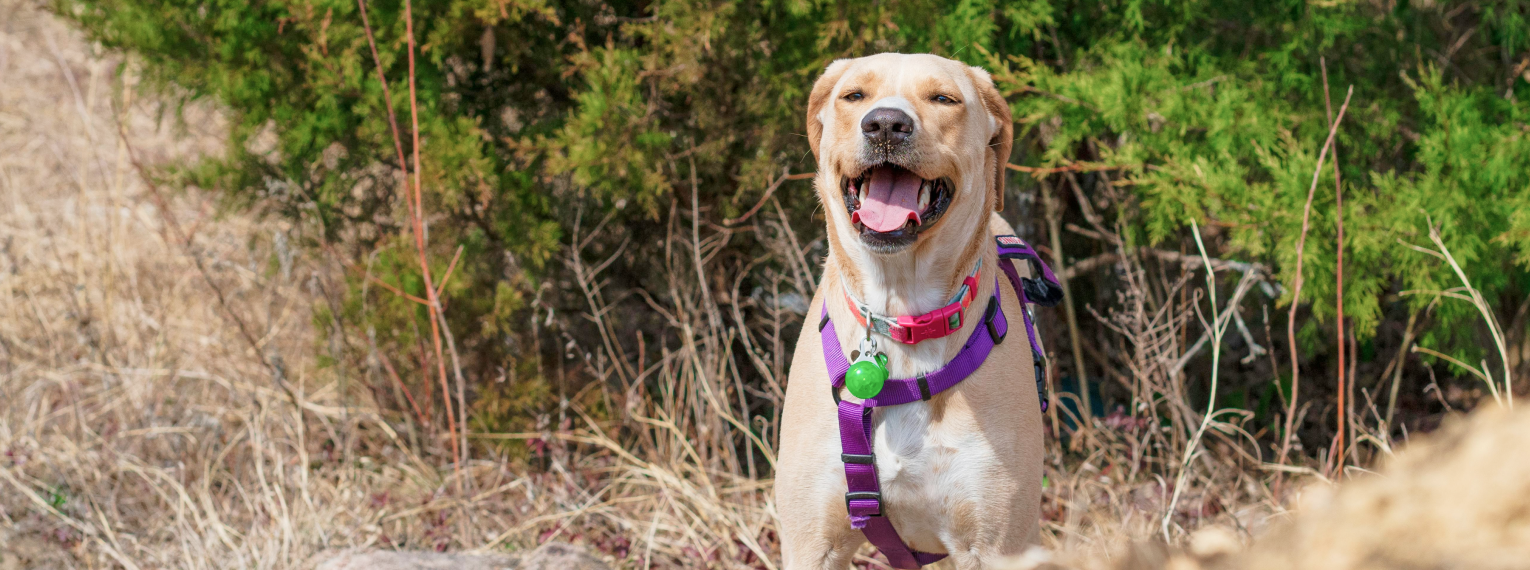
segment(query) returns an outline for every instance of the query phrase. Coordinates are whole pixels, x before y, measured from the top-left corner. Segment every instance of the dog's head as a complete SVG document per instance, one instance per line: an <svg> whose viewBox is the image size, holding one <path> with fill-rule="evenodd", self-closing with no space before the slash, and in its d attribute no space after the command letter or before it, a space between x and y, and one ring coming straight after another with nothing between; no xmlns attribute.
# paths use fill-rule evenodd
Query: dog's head
<svg viewBox="0 0 1530 570"><path fill-rule="evenodd" d="M973 234L972 227L986 227L988 212L1003 208L1003 173L1012 145L1013 127L1010 109L985 70L933 55L885 54L833 62L814 85L807 109L807 134L819 168L817 189L828 212L830 238L842 247L852 247L876 254L895 254L944 234Z"/></svg>

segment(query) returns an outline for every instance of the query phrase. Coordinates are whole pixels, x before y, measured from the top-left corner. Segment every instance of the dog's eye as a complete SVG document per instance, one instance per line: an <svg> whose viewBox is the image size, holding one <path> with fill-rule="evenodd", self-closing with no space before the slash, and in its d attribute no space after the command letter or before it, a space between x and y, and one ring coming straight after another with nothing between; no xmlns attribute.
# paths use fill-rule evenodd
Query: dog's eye
<svg viewBox="0 0 1530 570"><path fill-rule="evenodd" d="M862 100L864 97L863 93L858 91L854 91L843 96L844 100L853 102Z"/></svg>
<svg viewBox="0 0 1530 570"><path fill-rule="evenodd" d="M954 98L950 97L946 95L936 95L931 98L932 101L943 104L950 105L956 104L959 102Z"/></svg>

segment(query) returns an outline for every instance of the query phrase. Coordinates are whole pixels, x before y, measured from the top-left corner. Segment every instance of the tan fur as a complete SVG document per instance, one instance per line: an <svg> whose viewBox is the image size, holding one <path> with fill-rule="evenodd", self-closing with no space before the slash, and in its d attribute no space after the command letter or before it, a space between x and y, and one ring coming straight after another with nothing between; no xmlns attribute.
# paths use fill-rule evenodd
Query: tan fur
<svg viewBox="0 0 1530 570"><path fill-rule="evenodd" d="M1320 483L1303 490L1299 510L1293 517L1243 550L1233 531L1214 527L1196 531L1185 549L1171 549L1154 542L1133 543L1111 561L1064 555L1051 559L1041 555L1012 561L1007 570L1059 570L1099 568L1122 570L1403 570L1444 569L1481 570L1530 568L1530 441L1530 410L1511 412L1491 405L1467 418L1450 421L1437 432L1418 438L1375 474L1358 474L1334 489Z"/></svg>
<svg viewBox="0 0 1530 570"><path fill-rule="evenodd" d="M890 315L920 314L942 306L981 257L978 299L968 310L962 331L907 347L881 338L892 376L904 378L939 368L953 357L976 327L998 277L1011 332L975 375L931 400L879 409L874 418L874 445L887 515L913 549L949 553L957 568L979 568L1021 551L1036 539L1041 489L1042 427L1031 358L1016 296L999 272L992 235L1013 232L994 212L1002 206L1003 172L1013 135L1009 110L985 71L931 55L884 54L832 63L814 86L808 104L807 131L819 168L815 184L827 218L829 250L822 279L795 352L787 390L775 488L786 569L845 568L864 537L849 527L843 496L846 490L836 416L816 324L825 299L847 355L865 334L842 301L846 287L872 309ZM954 182L954 195L945 215L906 249L894 254L872 254L852 228L840 188L841 178L858 174L867 167L860 121L867 112L890 97L901 97L917 123L907 168L925 179L948 177ZM960 105L932 103L935 93L955 97ZM842 99L852 89L866 95L860 102Z"/></svg>
<svg viewBox="0 0 1530 570"><path fill-rule="evenodd" d="M1489 569L1530 567L1530 455L1530 412L1508 412L1491 405L1468 420L1453 422L1402 453L1378 475L1358 475L1330 497L1310 501L1291 524L1261 540L1248 552L1220 568L1266 569L1317 568L1341 570L1435 568Z"/></svg>

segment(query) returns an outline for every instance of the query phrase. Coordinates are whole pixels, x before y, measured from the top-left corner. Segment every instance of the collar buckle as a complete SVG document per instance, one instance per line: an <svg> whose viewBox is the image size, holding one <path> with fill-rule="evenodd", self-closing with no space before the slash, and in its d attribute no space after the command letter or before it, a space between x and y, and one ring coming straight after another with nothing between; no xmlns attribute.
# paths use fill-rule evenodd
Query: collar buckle
<svg viewBox="0 0 1530 570"><path fill-rule="evenodd" d="M979 258L971 274L964 278L960 288L947 305L925 314L900 316L895 318L879 315L858 301L850 292L848 286L844 286L844 296L858 322L872 332L882 334L902 344L911 345L927 340L944 337L957 332L963 327L965 310L977 296L978 277L983 261Z"/></svg>
<svg viewBox="0 0 1530 570"><path fill-rule="evenodd" d="M947 336L961 329L964 322L963 303L955 303L931 312L915 316L898 316L896 323L889 327L889 336L898 342L905 344L916 344L922 341Z"/></svg>

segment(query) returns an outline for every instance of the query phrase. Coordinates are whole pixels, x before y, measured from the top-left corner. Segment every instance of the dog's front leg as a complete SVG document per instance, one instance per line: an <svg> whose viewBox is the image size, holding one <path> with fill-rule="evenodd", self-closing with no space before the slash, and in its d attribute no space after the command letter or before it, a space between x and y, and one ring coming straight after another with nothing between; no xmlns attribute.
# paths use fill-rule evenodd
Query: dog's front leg
<svg viewBox="0 0 1530 570"><path fill-rule="evenodd" d="M950 521L954 526L942 541L948 553L948 559L957 570L976 570L1013 567L1013 559L1036 542L1036 525L1023 520L1013 520L1011 514L995 505L970 509L958 509ZM1010 504L1010 510L1016 510L1017 505Z"/></svg>
<svg viewBox="0 0 1530 570"><path fill-rule="evenodd" d="M1005 567L1004 562L1011 558L1001 554L1000 548L995 547L991 548L981 548L961 550L950 550L949 559L957 570L981 570Z"/></svg>
<svg viewBox="0 0 1530 570"><path fill-rule="evenodd" d="M849 567L852 557L864 541L859 532L853 534L838 532L830 528L793 528L783 520L782 533L783 562L784 570L844 570Z"/></svg>
<svg viewBox="0 0 1530 570"><path fill-rule="evenodd" d="M792 451L779 459L775 493L784 568L788 570L845 570L858 547L865 543L864 534L850 528L844 498L846 486L841 469L835 462L838 442L825 439L805 445L786 446Z"/></svg>
<svg viewBox="0 0 1530 570"><path fill-rule="evenodd" d="M846 570L857 548L865 542L864 534L850 527L844 498L847 490L839 431L837 407L829 388L831 381L827 376L818 330L809 324L805 326L795 352L786 392L775 484L775 508L778 515L783 562L785 570ZM811 314L820 314L823 301L821 297L812 302Z"/></svg>

